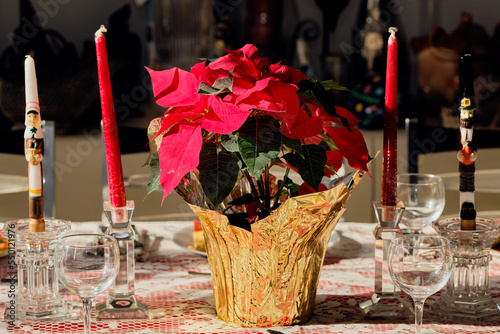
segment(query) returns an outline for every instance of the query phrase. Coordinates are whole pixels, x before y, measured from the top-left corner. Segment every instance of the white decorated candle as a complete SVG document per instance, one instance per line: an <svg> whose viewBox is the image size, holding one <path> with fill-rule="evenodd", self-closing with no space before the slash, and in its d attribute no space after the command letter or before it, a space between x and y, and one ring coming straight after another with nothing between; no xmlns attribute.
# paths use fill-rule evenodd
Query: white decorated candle
<svg viewBox="0 0 500 334"><path fill-rule="evenodd" d="M43 160L43 134L38 95L36 73L34 59L30 56L26 56L25 63L25 92L26 96L25 123L26 127L24 135L25 141L25 152L26 158L29 164L28 174L29 184L29 193L30 197L38 197L42 196L42 171L40 162Z"/></svg>

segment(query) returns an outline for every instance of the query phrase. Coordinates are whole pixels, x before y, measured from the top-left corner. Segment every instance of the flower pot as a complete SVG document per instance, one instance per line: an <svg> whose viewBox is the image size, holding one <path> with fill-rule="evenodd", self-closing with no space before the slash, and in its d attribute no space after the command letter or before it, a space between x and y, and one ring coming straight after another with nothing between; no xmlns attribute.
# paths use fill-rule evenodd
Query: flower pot
<svg viewBox="0 0 500 334"><path fill-rule="evenodd" d="M343 183L327 191L290 198L269 216L253 223L250 231L229 224L226 215L190 204L191 209L197 214L202 224L205 236L207 253L212 279L216 311L221 320L245 327L271 327L298 324L310 319L315 301L319 277L329 238L345 209L345 204L350 195L352 189L363 173L358 172L349 188Z"/></svg>

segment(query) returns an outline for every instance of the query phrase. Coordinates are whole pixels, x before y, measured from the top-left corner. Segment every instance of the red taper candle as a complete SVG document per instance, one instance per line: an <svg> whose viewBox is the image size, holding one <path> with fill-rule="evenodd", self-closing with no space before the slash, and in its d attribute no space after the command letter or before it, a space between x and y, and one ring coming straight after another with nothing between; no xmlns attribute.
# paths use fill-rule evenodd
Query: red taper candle
<svg viewBox="0 0 500 334"><path fill-rule="evenodd" d="M395 36L398 28L392 27L389 29L390 35L388 41L387 63L386 72L385 102L384 119L383 152L382 196L381 204L387 206L395 206L397 203L396 199L397 191L397 125L398 119L397 96L397 40Z"/></svg>
<svg viewBox="0 0 500 334"><path fill-rule="evenodd" d="M103 126L104 142L106 155L107 171L110 194L111 207L126 207L126 199L121 159L119 145L118 134L115 116L107 54L106 43L103 33L107 29L102 25L99 30L95 33L95 38L97 61L101 105Z"/></svg>

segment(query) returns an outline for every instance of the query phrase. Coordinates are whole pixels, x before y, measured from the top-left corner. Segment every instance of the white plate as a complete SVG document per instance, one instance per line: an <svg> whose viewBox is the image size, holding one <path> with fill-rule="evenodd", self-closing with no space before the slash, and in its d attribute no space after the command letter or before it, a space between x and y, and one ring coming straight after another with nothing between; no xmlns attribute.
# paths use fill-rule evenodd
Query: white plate
<svg viewBox="0 0 500 334"><path fill-rule="evenodd" d="M193 230L192 226L187 226L174 233L174 235L172 239L174 243L183 248L189 251L206 257L206 253L201 251L196 250L194 247L193 234Z"/></svg>
<svg viewBox="0 0 500 334"><path fill-rule="evenodd" d="M0 194L8 194L12 193L28 191L28 179L26 176L8 175L4 174L0 174Z"/></svg>
<svg viewBox="0 0 500 334"><path fill-rule="evenodd" d="M335 230L334 230L328 242L328 248L332 247L333 246L339 241L341 237L340 233Z"/></svg>
<svg viewBox="0 0 500 334"><path fill-rule="evenodd" d="M174 233L174 235L172 239L174 243L183 248L191 252L198 254L202 256L206 256L206 252L199 251L194 248L193 235L193 229L191 226L187 226ZM335 245L339 241L341 236L340 233L334 230L328 242L328 246L329 248Z"/></svg>

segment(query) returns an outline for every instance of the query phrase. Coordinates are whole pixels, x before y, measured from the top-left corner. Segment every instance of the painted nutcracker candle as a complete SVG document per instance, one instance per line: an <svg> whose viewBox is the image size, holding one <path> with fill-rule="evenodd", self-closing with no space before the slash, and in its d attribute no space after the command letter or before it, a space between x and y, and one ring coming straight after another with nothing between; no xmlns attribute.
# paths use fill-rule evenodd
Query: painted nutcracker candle
<svg viewBox="0 0 500 334"><path fill-rule="evenodd" d="M29 199L29 215L30 219L29 228L30 232L41 232L45 231L44 213L42 163L44 149L42 124L38 96L37 83L34 60L31 56L27 56L25 62L25 77L26 111L25 123L26 127L24 135L24 143L26 160L28 161Z"/></svg>
<svg viewBox="0 0 500 334"><path fill-rule="evenodd" d="M475 200L474 192L475 190L475 161L477 156L476 151L476 143L474 135L475 112L476 106L474 95L474 89L472 67L472 55L466 54L460 57L459 70L460 83L459 84L461 97L459 109L460 115L459 131L457 143L458 147L457 157L459 161L459 170L460 184L459 188L460 194L460 208L461 230L475 230L476 221Z"/></svg>

